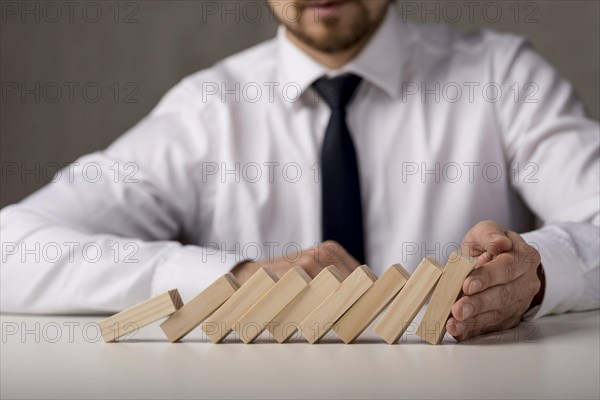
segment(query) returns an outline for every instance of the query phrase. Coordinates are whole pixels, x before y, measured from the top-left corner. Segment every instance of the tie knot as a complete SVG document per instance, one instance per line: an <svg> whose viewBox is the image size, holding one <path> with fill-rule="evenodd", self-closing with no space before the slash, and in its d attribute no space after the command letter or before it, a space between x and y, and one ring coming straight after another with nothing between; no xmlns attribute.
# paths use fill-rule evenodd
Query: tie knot
<svg viewBox="0 0 600 400"><path fill-rule="evenodd" d="M312 86L333 111L345 111L345 110L362 79L361 77L353 74L346 74L331 78L321 78L314 82Z"/></svg>

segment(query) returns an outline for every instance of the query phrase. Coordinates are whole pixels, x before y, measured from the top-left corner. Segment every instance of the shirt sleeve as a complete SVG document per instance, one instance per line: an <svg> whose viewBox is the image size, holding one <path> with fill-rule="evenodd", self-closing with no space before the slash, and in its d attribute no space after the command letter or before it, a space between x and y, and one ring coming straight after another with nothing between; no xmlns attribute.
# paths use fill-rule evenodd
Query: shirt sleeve
<svg viewBox="0 0 600 400"><path fill-rule="evenodd" d="M543 228L523 234L524 239L540 251L546 281L545 294L541 306L535 314L535 318L551 314L600 308L599 282L600 252L600 230L598 226L600 219L600 129L598 123L587 116L583 105L570 84L524 40L512 38L499 57L506 64L498 69L503 75L497 78L503 83L503 89L510 93L498 103L499 120L503 122L509 161L513 174L511 183L523 200L543 223Z"/></svg>
<svg viewBox="0 0 600 400"><path fill-rule="evenodd" d="M185 302L241 260L236 254L199 246L184 246L175 240L192 230L199 205L195 178L199 164L210 150L211 143L203 132L198 111L182 105L189 101L189 89L183 85L171 92L151 114L105 150L85 156L58 173L49 184L21 202L2 209L0 220L2 255L0 290L2 312L38 313L88 313L117 311L165 291L178 288Z"/></svg>
<svg viewBox="0 0 600 400"><path fill-rule="evenodd" d="M570 311L582 311L600 308L600 270L597 263L600 258L600 228L591 224L579 223L556 223L523 235L524 239L540 252L542 263L544 269L546 286L544 298L540 307L530 318L534 319L545 315L562 313Z"/></svg>

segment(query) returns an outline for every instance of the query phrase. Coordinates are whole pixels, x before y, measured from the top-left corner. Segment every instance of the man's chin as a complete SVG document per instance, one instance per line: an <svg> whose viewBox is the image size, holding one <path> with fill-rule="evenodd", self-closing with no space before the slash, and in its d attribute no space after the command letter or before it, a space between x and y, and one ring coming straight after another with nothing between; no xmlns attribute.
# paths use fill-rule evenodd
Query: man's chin
<svg viewBox="0 0 600 400"><path fill-rule="evenodd" d="M358 9L353 10L345 10L344 14L339 14L338 16L315 21L310 12L306 15L303 15L300 26L288 27L301 41L313 48L326 53L333 53L342 52L351 48L362 40L369 32L369 21L365 19L366 15L361 15Z"/></svg>
<svg viewBox="0 0 600 400"><path fill-rule="evenodd" d="M337 32L325 31L315 29L313 32L306 32L298 38L312 48L324 53L333 54L343 52L350 49L360 41L360 39L351 35L351 33L344 35L338 31Z"/></svg>

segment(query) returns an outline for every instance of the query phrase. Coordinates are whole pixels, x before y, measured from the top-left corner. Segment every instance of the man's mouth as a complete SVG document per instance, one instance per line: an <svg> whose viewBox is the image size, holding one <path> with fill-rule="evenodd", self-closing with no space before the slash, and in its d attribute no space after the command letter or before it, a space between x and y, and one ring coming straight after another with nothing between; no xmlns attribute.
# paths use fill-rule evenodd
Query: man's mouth
<svg viewBox="0 0 600 400"><path fill-rule="evenodd" d="M320 16L324 16L325 17L334 15L348 0L313 0L308 4L308 9L318 12Z"/></svg>

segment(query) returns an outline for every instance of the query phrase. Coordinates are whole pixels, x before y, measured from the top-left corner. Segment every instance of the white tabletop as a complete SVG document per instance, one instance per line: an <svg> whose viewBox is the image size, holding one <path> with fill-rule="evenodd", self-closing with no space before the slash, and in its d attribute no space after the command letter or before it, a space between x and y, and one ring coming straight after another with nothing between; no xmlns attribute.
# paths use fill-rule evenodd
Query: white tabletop
<svg viewBox="0 0 600 400"><path fill-rule="evenodd" d="M391 346L376 337L369 329L353 345L345 345L330 334L323 343L312 345L299 341L283 345L274 343L264 336L255 344L245 345L232 338L223 344L214 345L203 338L201 331L196 330L180 343L169 344L156 324L143 329L127 342L106 344L100 339L95 317L51 317L2 315L1 390L1 398L338 398L600 398L600 311L545 317L534 323L523 323L517 328L459 344L447 337L442 345L434 346L422 342L409 331L400 344Z"/></svg>

